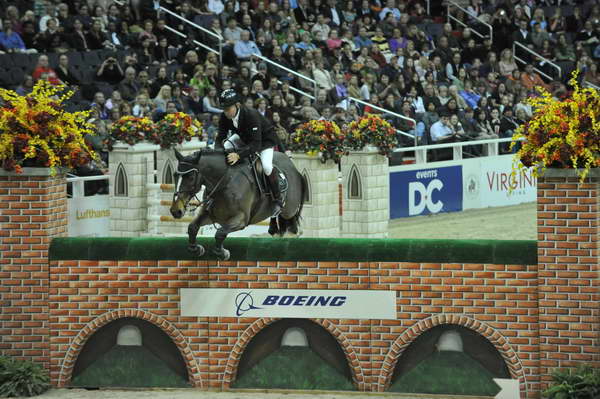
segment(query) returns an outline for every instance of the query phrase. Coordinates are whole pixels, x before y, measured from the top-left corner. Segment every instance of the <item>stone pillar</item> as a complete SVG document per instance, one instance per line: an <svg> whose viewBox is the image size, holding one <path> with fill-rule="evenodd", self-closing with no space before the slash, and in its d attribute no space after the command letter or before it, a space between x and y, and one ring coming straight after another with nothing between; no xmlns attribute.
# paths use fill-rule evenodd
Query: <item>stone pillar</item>
<svg viewBox="0 0 600 399"><path fill-rule="evenodd" d="M0 355L4 355L33 361L49 368L49 348L48 311L49 277L48 252L50 243L53 238L67 235L67 206L66 183L64 175L51 176L49 168L24 168L22 174L0 170Z"/></svg>
<svg viewBox="0 0 600 399"><path fill-rule="evenodd" d="M341 162L342 178L342 207L341 236L349 238L385 238L388 234L389 210L389 167L388 158L379 154L376 147L367 147L362 151L356 151L350 152L349 156L343 157Z"/></svg>
<svg viewBox="0 0 600 399"><path fill-rule="evenodd" d="M551 379L549 374L556 368L573 367L581 363L588 363L600 367L600 299L599 226L600 170L594 168L582 184L574 170L562 169L549 169L538 180L537 212L538 226L538 275L540 367L541 389L545 389Z"/></svg>
<svg viewBox="0 0 600 399"><path fill-rule="evenodd" d="M116 143L110 155L109 162L110 183L109 187L111 215L111 235L117 237L138 237L147 231L147 184L154 182L154 152L159 150L159 146L147 143L139 143L132 146L120 143Z"/></svg>
<svg viewBox="0 0 600 399"><path fill-rule="evenodd" d="M309 197L303 208L301 226L302 224L303 237L339 237L340 231L339 199L338 178L338 165L330 160L323 164L318 156L311 156L301 153L294 153L292 159L299 172L304 175L308 182L309 190Z"/></svg>

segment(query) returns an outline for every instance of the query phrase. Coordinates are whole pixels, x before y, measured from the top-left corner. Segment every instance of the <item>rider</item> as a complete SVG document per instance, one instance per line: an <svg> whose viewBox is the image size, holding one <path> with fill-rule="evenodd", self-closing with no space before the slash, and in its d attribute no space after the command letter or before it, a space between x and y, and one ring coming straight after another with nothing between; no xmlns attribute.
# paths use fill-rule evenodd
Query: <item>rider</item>
<svg viewBox="0 0 600 399"><path fill-rule="evenodd" d="M239 97L234 89L225 89L220 96L220 104L223 110L219 123L219 132L214 146L218 148L224 148L227 154L227 160L230 165L234 165L242 158L248 157L252 154L259 152L263 170L267 177L274 201L273 217L278 216L283 206L279 185L279 177L277 172L273 173L273 161L274 147L277 145L281 147L281 143L272 125L267 119L254 109L243 106Z"/></svg>

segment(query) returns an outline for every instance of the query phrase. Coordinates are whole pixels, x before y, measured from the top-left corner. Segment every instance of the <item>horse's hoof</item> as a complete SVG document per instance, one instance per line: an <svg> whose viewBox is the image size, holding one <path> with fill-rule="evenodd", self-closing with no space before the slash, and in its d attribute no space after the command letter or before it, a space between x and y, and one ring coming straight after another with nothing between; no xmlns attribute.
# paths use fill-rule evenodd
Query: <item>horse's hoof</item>
<svg viewBox="0 0 600 399"><path fill-rule="evenodd" d="M205 252L205 250L203 246L199 245L190 245L189 247L188 245L188 250L193 254L199 257L203 256Z"/></svg>
<svg viewBox="0 0 600 399"><path fill-rule="evenodd" d="M230 251L224 248L223 248L220 250L215 249L214 252L218 259L222 261L226 261L229 260L230 256Z"/></svg>

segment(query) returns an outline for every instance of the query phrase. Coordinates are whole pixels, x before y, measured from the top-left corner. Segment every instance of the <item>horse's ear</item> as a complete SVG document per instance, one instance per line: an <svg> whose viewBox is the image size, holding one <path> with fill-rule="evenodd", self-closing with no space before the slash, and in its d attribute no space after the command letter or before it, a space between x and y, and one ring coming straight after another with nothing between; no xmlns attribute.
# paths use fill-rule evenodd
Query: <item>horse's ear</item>
<svg viewBox="0 0 600 399"><path fill-rule="evenodd" d="M175 155L176 158L178 162L182 162L184 158L182 154L176 149L174 149Z"/></svg>

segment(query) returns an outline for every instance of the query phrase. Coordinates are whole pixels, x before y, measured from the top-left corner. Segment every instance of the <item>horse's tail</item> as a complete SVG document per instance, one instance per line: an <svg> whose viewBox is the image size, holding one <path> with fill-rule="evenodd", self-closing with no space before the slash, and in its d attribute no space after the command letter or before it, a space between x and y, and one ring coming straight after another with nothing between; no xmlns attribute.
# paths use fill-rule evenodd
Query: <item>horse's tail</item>
<svg viewBox="0 0 600 399"><path fill-rule="evenodd" d="M301 178L301 193L300 204L297 212L294 216L295 222L299 225L301 219L301 215L303 208L304 202L306 201L306 197L308 194L308 182L306 178L307 177L302 174L300 174Z"/></svg>

